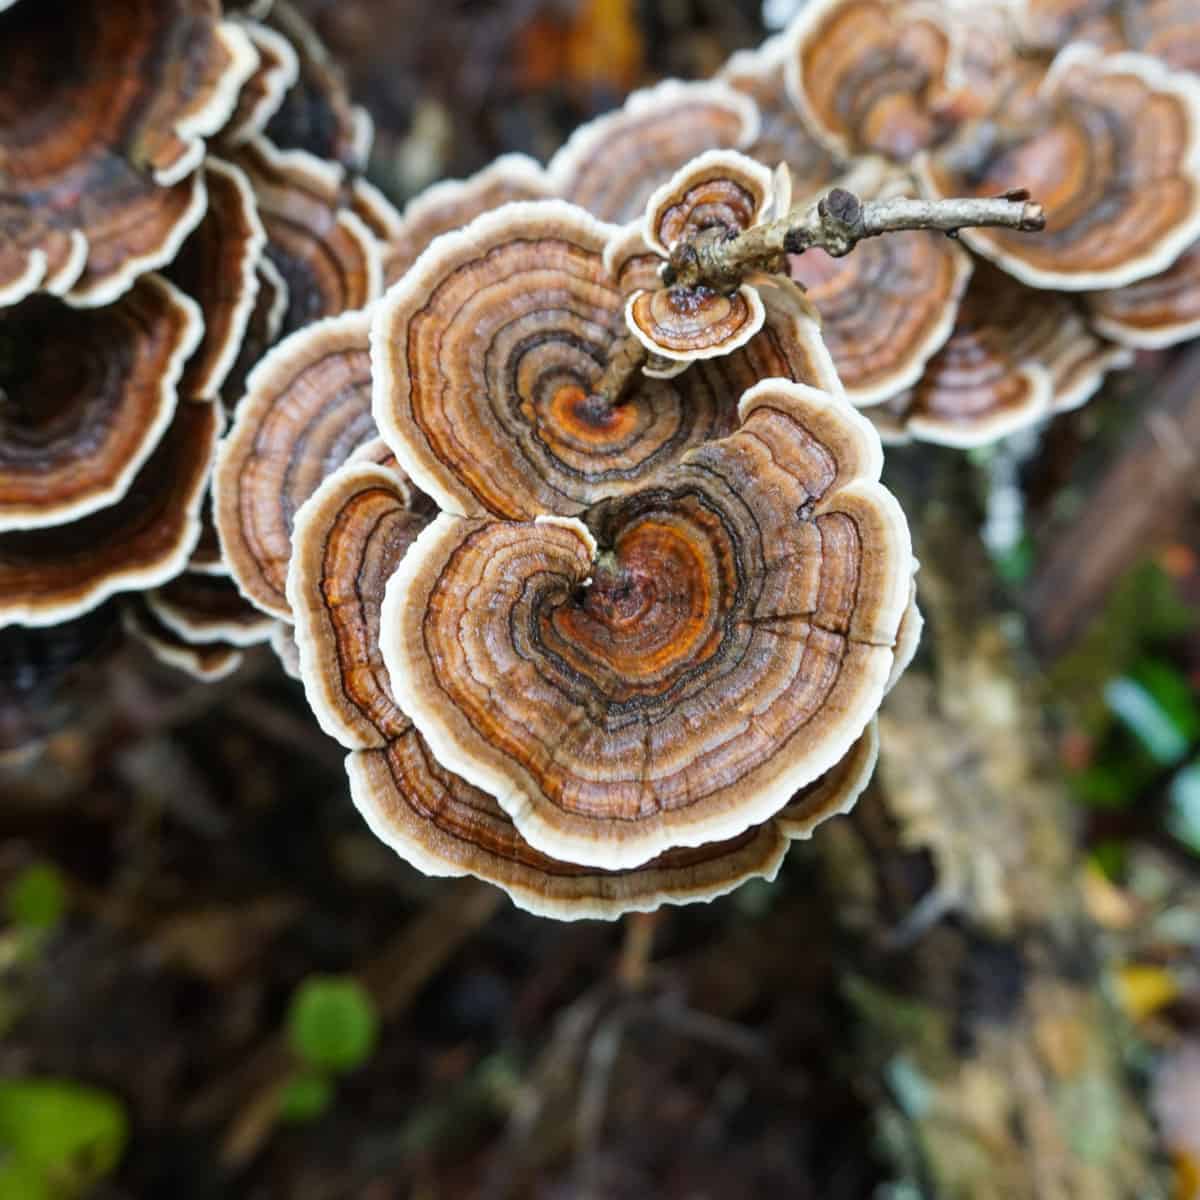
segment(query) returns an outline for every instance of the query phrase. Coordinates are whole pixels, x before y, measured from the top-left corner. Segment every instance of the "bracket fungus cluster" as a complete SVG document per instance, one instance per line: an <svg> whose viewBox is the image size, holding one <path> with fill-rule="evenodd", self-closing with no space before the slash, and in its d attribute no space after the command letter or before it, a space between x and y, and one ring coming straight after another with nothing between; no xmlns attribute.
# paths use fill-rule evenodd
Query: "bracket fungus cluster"
<svg viewBox="0 0 1200 1200"><path fill-rule="evenodd" d="M55 635L103 609L166 661L206 678L237 665L244 645L268 639L274 624L244 599L231 579L212 524L208 491L219 435L240 404L246 374L287 328L372 302L381 288L381 245L352 211L370 129L309 29L284 1L223 12L219 0L170 0L117 6L74 0L66 8L19 0L0 9L0 621L9 638L80 642Z"/></svg>

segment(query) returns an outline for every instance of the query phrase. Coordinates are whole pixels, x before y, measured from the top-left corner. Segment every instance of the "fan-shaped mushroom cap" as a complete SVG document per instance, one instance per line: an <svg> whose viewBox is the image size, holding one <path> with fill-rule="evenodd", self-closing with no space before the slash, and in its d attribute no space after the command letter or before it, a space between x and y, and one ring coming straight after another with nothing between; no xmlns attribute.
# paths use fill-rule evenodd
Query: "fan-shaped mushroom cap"
<svg viewBox="0 0 1200 1200"><path fill-rule="evenodd" d="M220 642L200 644L185 640L158 619L141 596L131 596L122 603L121 612L122 625L127 635L146 647L158 661L204 682L214 682L231 674L241 665L244 655L238 648Z"/></svg>
<svg viewBox="0 0 1200 1200"><path fill-rule="evenodd" d="M680 169L651 194L647 204L642 235L649 247L666 257L677 242L713 227L728 236L747 230L761 221L771 204L773 180L771 169L736 151L716 150L703 153Z"/></svg>
<svg viewBox="0 0 1200 1200"><path fill-rule="evenodd" d="M0 532L65 524L116 502L124 495L170 423L176 408L182 365L197 346L203 326L198 307L168 282L153 275L144 277L115 304L98 310L76 310L51 297L35 296L0 314Z"/></svg>
<svg viewBox="0 0 1200 1200"><path fill-rule="evenodd" d="M203 156L203 138L217 131L230 114L240 85L254 68L256 56L245 34L232 23L219 21L216 4L198 0L136 0L119 11L97 1L74 6L66 22L57 6L34 3L12 8L0 17L0 41L4 54L0 82L0 222L5 234L0 252L0 303L13 303L36 289L66 295L74 304L104 304L120 295L140 273L167 262L203 212L203 190L189 178Z"/></svg>
<svg viewBox="0 0 1200 1200"><path fill-rule="evenodd" d="M674 172L701 152L716 148L744 149L754 142L759 132L758 112L750 98L719 82L689 83L668 81L630 95L620 108L579 127L552 158L547 169L555 192L604 220L623 224L640 215L651 192Z"/></svg>
<svg viewBox="0 0 1200 1200"><path fill-rule="evenodd" d="M788 91L812 131L842 158L872 151L903 163L936 142L944 132L936 111L945 94L946 73L951 64L952 47L944 10L935 5L907 0L809 0L788 33L786 73Z"/></svg>
<svg viewBox="0 0 1200 1200"><path fill-rule="evenodd" d="M626 321L629 329L651 354L684 363L722 357L743 346L761 329L765 318L765 308L756 287L744 284L729 295L706 287L664 287L637 293L629 299L626 308Z"/></svg>
<svg viewBox="0 0 1200 1200"><path fill-rule="evenodd" d="M362 220L341 204L341 169L301 151L279 152L263 138L256 138L238 151L236 160L250 178L268 238L266 253L285 278L288 289L288 307L282 331L289 333L322 317L365 307L383 290L380 248Z"/></svg>
<svg viewBox="0 0 1200 1200"><path fill-rule="evenodd" d="M297 81L299 73L299 58L291 43L282 34L256 21L248 20L241 25L258 54L258 67L240 90L235 110L221 132L221 140L225 145L236 146L261 133L282 104L286 93Z"/></svg>
<svg viewBox="0 0 1200 1200"><path fill-rule="evenodd" d="M0 534L0 624L52 625L94 608L114 593L155 586L183 570L200 531L199 509L213 459L219 426L219 411L210 403L181 403L155 451L141 468L122 500L70 524L52 528Z"/></svg>
<svg viewBox="0 0 1200 1200"><path fill-rule="evenodd" d="M967 290L953 332L942 350L930 360L920 381L897 400L893 419L902 430L919 439L957 446L982 445L1053 414L1081 405L1093 394L1108 371L1128 362L1128 353L1092 335L1070 296L1030 291L987 264L979 264Z"/></svg>
<svg viewBox="0 0 1200 1200"><path fill-rule="evenodd" d="M1092 44L1110 53L1131 50L1153 55L1173 69L1200 72L1200 13L1192 0L1094 0L1017 0L1014 6L1026 41L1040 48L1058 49L1072 42Z"/></svg>
<svg viewBox="0 0 1200 1200"><path fill-rule="evenodd" d="M209 201L205 217L167 270L168 277L201 305L205 335L196 354L189 360L181 387L182 394L195 398L216 398L237 357L258 295L257 269L266 239L247 177L237 168L210 156L203 167Z"/></svg>
<svg viewBox="0 0 1200 1200"><path fill-rule="evenodd" d="M447 511L527 519L543 512L576 513L595 500L634 489L693 445L729 431L734 423L736 398L760 378L782 375L824 385L835 375L811 317L781 302L761 333L736 354L697 365L674 381L633 379L615 406L594 395L607 356L625 335L620 287L603 265L605 242L621 233L560 200L507 206L439 239L377 307L372 328L373 410L380 431L415 484Z"/></svg>
<svg viewBox="0 0 1200 1200"><path fill-rule="evenodd" d="M1034 238L998 229L966 229L961 234L971 247L1032 287L1078 290L1118 287L1166 269L1200 233L1200 81L1168 71L1153 59L1131 53L1105 57L1089 47L1072 46L1061 53L1041 83L1037 106L1018 130L1003 131L991 144L960 142L919 165L923 188L932 196L998 194L1016 182L1036 195L1046 209L1047 229Z"/></svg>
<svg viewBox="0 0 1200 1200"><path fill-rule="evenodd" d="M1200 336L1200 241L1190 247L1166 271L1120 288L1088 294L1086 300L1092 323L1097 330L1120 344L1133 347L1154 349L1166 347Z"/></svg>
<svg viewBox="0 0 1200 1200"><path fill-rule="evenodd" d="M807 296L820 313L823 336L848 397L859 407L879 403L919 380L927 361L948 339L971 272L971 259L954 241L935 231L905 231L865 240L845 256L835 259L816 247L791 258L791 277L803 285Z"/></svg>
<svg viewBox="0 0 1200 1200"><path fill-rule="evenodd" d="M739 407L742 423L733 435L695 448L643 490L593 507L582 521L557 516L519 523L441 515L418 537L387 584L380 644L394 690L440 764L493 795L535 849L569 861L615 869L639 865L667 849L734 837L777 814L795 792L838 762L862 733L882 698L910 588L912 553L903 513L877 480L883 454L871 426L846 401L798 384L769 379L746 392Z"/></svg>
<svg viewBox="0 0 1200 1200"><path fill-rule="evenodd" d="M354 752L346 759L354 800L377 835L417 868L434 875L471 874L500 886L523 908L556 918L616 917L620 912L711 898L756 875L774 876L790 836L805 836L819 820L850 807L875 765L875 736L873 723L841 762L795 797L774 820L727 843L686 851L671 851L641 869L616 874L557 861L532 850L495 799L443 769L396 703L379 649L380 609L386 583L426 519L411 511L410 490L402 479L373 465L346 466L329 478L297 514L294 555L288 582L306 690L324 728Z"/></svg>
<svg viewBox="0 0 1200 1200"><path fill-rule="evenodd" d="M239 351L222 387L221 396L226 413L233 413L246 390L246 381L251 370L280 337L289 303L288 286L281 273L271 260L264 255L258 262L256 268L256 299L244 332Z"/></svg>
<svg viewBox="0 0 1200 1200"><path fill-rule="evenodd" d="M288 90L267 125L266 134L279 147L305 151L322 159L335 161L351 171L363 171L370 153L373 131L366 113L352 104L342 73L313 29L290 2L278 0L267 15L268 23L287 38L295 50L299 61L298 79Z"/></svg>
<svg viewBox="0 0 1200 1200"><path fill-rule="evenodd" d="M218 642L241 647L261 643L269 638L275 621L244 600L232 579L216 575L197 573L189 570L144 595L147 606L159 621L186 642L205 644Z"/></svg>
<svg viewBox="0 0 1200 1200"><path fill-rule="evenodd" d="M464 227L478 216L512 202L552 198L554 189L545 171L535 160L519 153L502 156L477 173L463 180L445 180L434 184L413 198L406 207L399 227L386 240L384 251L384 278L388 286L399 280L436 237Z"/></svg>
<svg viewBox="0 0 1200 1200"><path fill-rule="evenodd" d="M738 51L727 61L717 78L754 100L760 114L760 128L756 140L745 148L745 153L768 166L784 163L790 170L794 193L799 197L811 195L834 180L839 172L837 163L826 146L815 137L804 123L787 91L785 72L788 42L784 35L777 35L755 50Z"/></svg>
<svg viewBox="0 0 1200 1200"><path fill-rule="evenodd" d="M267 613L290 621L285 588L294 512L316 487L359 446L377 436L370 410L371 382L367 314L358 312L326 319L292 335L265 357L251 374L229 435L223 441L213 480L216 521L224 554L240 590L251 602Z"/></svg>

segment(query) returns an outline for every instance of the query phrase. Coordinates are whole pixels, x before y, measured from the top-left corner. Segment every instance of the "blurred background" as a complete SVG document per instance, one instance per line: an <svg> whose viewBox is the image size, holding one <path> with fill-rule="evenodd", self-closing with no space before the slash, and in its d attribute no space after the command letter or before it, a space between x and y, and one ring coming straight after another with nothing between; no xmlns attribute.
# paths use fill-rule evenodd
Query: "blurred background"
<svg viewBox="0 0 1200 1200"><path fill-rule="evenodd" d="M1092 403L1042 429L966 455L925 445L891 453L887 476L921 529L922 597L934 637L887 706L880 775L852 815L793 848L775 884L752 883L725 900L632 921L562 925L525 915L487 885L422 878L371 836L348 801L340 748L316 733L301 691L264 647L218 684L190 683L128 646L45 697L23 690L47 677L0 638L0 721L43 720L48 736L40 759L0 774L0 1080L55 1079L40 1093L0 1084L0 1130L37 1123L65 1196L367 1200L539 1197L914 1199L926 1196L1076 1197L1193 1195L1200 1130L1200 502L1200 349L1141 354ZM545 159L575 126L658 77L703 77L768 31L756 0L307 0L301 3L378 126L369 175L398 203L440 177L466 175L509 149ZM112 634L102 610L76 636L101 642ZM39 1200L34 1183L16 1178L2 1200Z"/></svg>

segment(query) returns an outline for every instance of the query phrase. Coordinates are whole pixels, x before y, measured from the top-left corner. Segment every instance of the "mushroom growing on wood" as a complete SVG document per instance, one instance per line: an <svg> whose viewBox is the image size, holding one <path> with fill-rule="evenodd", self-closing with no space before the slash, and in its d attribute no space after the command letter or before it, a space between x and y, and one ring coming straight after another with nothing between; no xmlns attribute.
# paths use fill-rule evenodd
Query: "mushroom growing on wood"
<svg viewBox="0 0 1200 1200"><path fill-rule="evenodd" d="M448 511L529 519L545 511L570 515L603 497L631 491L694 445L732 430L737 396L761 378L780 375L834 388L837 380L811 316L785 301L773 309L763 330L739 351L670 380L631 378L618 395L601 391L608 361L625 343L623 285L605 264L606 244L626 234L559 200L508 205L435 242L376 308L372 329L373 412L380 431L415 484Z"/></svg>
<svg viewBox="0 0 1200 1200"><path fill-rule="evenodd" d="M912 553L903 513L877 479L882 460L878 437L846 401L800 384L770 379L747 391L739 406L740 426L727 437L695 447L643 488L593 506L580 519L557 517L511 522L442 514L417 537L388 583L379 638L391 685L439 764L493 795L532 847L555 858L614 870L638 866L668 849L736 837L777 815L795 793L838 763L864 731L883 697L911 587Z"/></svg>
<svg viewBox="0 0 1200 1200"><path fill-rule="evenodd" d="M850 806L870 776L877 748L873 722L838 764L794 797L774 819L726 843L670 852L641 867L614 872L555 860L532 849L494 798L444 769L396 703L379 647L380 611L386 584L428 517L413 509L411 487L396 473L366 464L345 466L323 484L297 515L294 556L288 582L306 691L323 727L351 751L346 761L353 797L372 830L411 864L432 875L473 875L503 888L521 908L560 919L613 918L624 912L715 897L756 876L773 877L791 836L804 836L820 819Z"/></svg>
<svg viewBox="0 0 1200 1200"><path fill-rule="evenodd" d="M242 594L265 613L290 620L284 588L291 549L291 526L296 509L357 447L377 436L370 409L371 377L368 343L369 316L357 311L320 321L288 337L266 356L252 372L229 434L223 441L213 479L216 524L225 558Z"/></svg>
<svg viewBox="0 0 1200 1200"><path fill-rule="evenodd" d="M1047 232L1032 240L1003 229L964 229L962 236L973 249L1032 287L1083 290L1120 287L1164 270L1200 235L1200 81L1168 70L1152 58L1133 54L1106 56L1091 47L1070 46L1055 59L1027 110L1010 124L1001 110L994 120L965 126L960 137L919 165L922 187L932 198L958 194L989 196L1008 190L1015 181L1034 192L1046 208Z"/></svg>
<svg viewBox="0 0 1200 1200"><path fill-rule="evenodd" d="M204 212L204 187L197 170L204 155L204 139L218 132L231 114L241 85L254 69L257 56L247 36L234 22L221 20L217 0L130 0L118 7L92 0L73 5L66 21L59 6L33 2L16 5L0 14L0 219L5 235L0 245L0 303L10 304L37 290L64 296L73 304L100 305L117 298L142 273L167 263Z"/></svg>
<svg viewBox="0 0 1200 1200"><path fill-rule="evenodd" d="M183 364L198 345L203 327L198 306L160 277L148 274L111 306L93 310L72 309L56 298L37 295L0 312L0 532L63 525L119 502L161 439L176 411Z"/></svg>

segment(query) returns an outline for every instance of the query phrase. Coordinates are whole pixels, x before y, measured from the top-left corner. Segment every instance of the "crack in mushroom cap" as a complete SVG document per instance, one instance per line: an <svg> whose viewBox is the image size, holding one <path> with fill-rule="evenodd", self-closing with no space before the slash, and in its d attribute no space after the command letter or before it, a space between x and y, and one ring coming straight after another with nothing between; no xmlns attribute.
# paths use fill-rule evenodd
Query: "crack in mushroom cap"
<svg viewBox="0 0 1200 1200"><path fill-rule="evenodd" d="M235 160L250 178L268 238L266 253L287 282L288 304L282 331L288 334L321 318L365 307L378 297L382 289L381 249L363 221L342 203L341 169L300 150L281 152L260 136L239 149Z"/></svg>
<svg viewBox="0 0 1200 1200"><path fill-rule="evenodd" d="M837 161L826 146L808 129L786 89L787 40L784 35L775 35L756 49L735 52L721 69L717 78L753 100L759 112L760 128L758 136L743 152L770 167L783 162L790 170L794 194L800 197L811 195L834 180L839 173Z"/></svg>
<svg viewBox="0 0 1200 1200"><path fill-rule="evenodd" d="M292 335L268 354L250 375L247 394L239 405L231 431L222 443L213 480L216 522L223 550L233 577L245 597L263 611L284 620L292 619L284 592L295 511L328 475L364 443L377 437L371 414L371 370L368 343L369 315L358 312L326 319Z"/></svg>
<svg viewBox="0 0 1200 1200"><path fill-rule="evenodd" d="M786 83L790 96L811 129L835 154L848 158L863 153L878 153L900 163L944 137L945 123L937 110L946 97L946 77L952 63L953 43L947 25L948 13L940 6L909 0L810 0L787 33Z"/></svg>
<svg viewBox="0 0 1200 1200"><path fill-rule="evenodd" d="M960 235L973 249L1032 287L1085 290L1122 286L1166 269L1200 233L1200 80L1169 72L1152 58L1129 53L1105 57L1090 47L1072 46L1061 52L1042 81L1035 105L1013 129L1006 128L1001 114L995 137L972 135L917 164L922 187L931 197L996 195L1018 182L1038 198L1046 210L1047 229L1035 237L1002 229L964 229Z"/></svg>
<svg viewBox="0 0 1200 1200"><path fill-rule="evenodd" d="M281 148L305 151L322 159L331 160L354 172L365 170L371 147L373 129L365 112L353 105L342 72L310 24L291 3L279 0L266 16L266 22L290 42L298 57L298 75L267 124L266 135Z"/></svg>
<svg viewBox="0 0 1200 1200"><path fill-rule="evenodd" d="M833 372L812 317L785 302L776 306L761 334L736 354L699 365L674 380L633 379L617 405L597 401L593 393L608 355L625 335L621 288L605 268L603 256L607 239L624 234L561 200L512 205L482 216L461 232L442 236L376 308L372 327L373 411L379 430L417 486L449 512L529 518L543 512L574 514L601 497L629 491L695 444L731 430L737 397L760 378L783 375L823 384Z"/></svg>
<svg viewBox="0 0 1200 1200"><path fill-rule="evenodd" d="M121 7L119 17L110 6L95 1L74 6L67 22L56 5L24 4L0 15L0 157L0 303L13 303L35 290L45 290L86 306L107 303L125 291L139 274L167 263L203 211L203 191L191 177L204 155L204 138L215 133L229 116L240 86L254 68L256 55L244 33L232 23L220 21L216 0L139 0Z"/></svg>
<svg viewBox="0 0 1200 1200"><path fill-rule="evenodd" d="M917 382L929 360L948 339L973 267L969 255L954 241L935 231L896 232L861 242L848 254L836 259L817 247L791 257L791 277L804 287L806 296L820 314L822 334L849 399L861 407L877 404Z"/></svg>
<svg viewBox="0 0 1200 1200"><path fill-rule="evenodd" d="M1152 55L1174 70L1200 72L1200 12L1192 0L1018 0L1015 6L1022 32L1029 43L1042 48L1058 49L1072 42L1094 45L1109 53L1130 50Z"/></svg>
<svg viewBox="0 0 1200 1200"><path fill-rule="evenodd" d="M806 836L820 820L850 807L870 776L876 753L874 723L835 767L795 796L775 819L728 842L664 854L645 867L613 874L552 859L531 848L493 798L443 769L395 701L379 648L380 610L386 583L427 518L411 510L411 490L402 478L369 464L345 466L328 479L298 513L288 587L306 692L323 728L353 751L346 760L353 798L373 831L412 865L431 875L472 875L502 887L521 908L560 919L613 918L624 912L715 897L754 876L774 876L790 837Z"/></svg>
<svg viewBox="0 0 1200 1200"><path fill-rule="evenodd" d="M1086 301L1092 323L1099 332L1123 345L1136 348L1161 349L1200 336L1200 241L1187 249L1166 271L1120 288L1086 294Z"/></svg>
<svg viewBox="0 0 1200 1200"><path fill-rule="evenodd" d="M58 623L92 609L113 594L156 586L183 570L201 530L199 512L214 455L219 428L219 411L213 403L180 403L168 429L119 502L65 526L0 534L0 624L48 625Z"/></svg>
<svg viewBox="0 0 1200 1200"><path fill-rule="evenodd" d="M252 43L258 56L257 68L240 90L235 110L219 134L221 143L228 146L236 146L263 132L267 124L281 106L288 91L297 81L299 74L299 59L296 51L286 37L258 21L245 20L240 25Z"/></svg>
<svg viewBox="0 0 1200 1200"><path fill-rule="evenodd" d="M181 386L182 394L194 398L213 398L218 395L237 358L256 303L258 287L257 267L267 240L248 179L239 168L210 156L203 167L209 201L205 216L165 272L168 278L199 303L204 323L204 339L188 363Z"/></svg>
<svg viewBox="0 0 1200 1200"><path fill-rule="evenodd" d="M389 581L383 608L380 646L395 692L441 765L495 796L528 842L547 855L614 870L639 865L667 849L734 837L777 814L795 792L841 760L865 728L882 699L911 585L912 551L900 505L877 481L883 453L872 427L844 400L786 380L767 380L750 389L740 401L741 426L728 437L695 448L639 492L594 506L582 521L557 516L519 523L441 515L418 537Z"/></svg>
<svg viewBox="0 0 1200 1200"><path fill-rule="evenodd" d="M35 296L0 312L0 531L60 526L120 501L172 421L178 400L180 374L201 339L203 325L199 308L169 282L149 274L111 306L92 310L72 309L53 297Z"/></svg>
<svg viewBox="0 0 1200 1200"><path fill-rule="evenodd" d="M146 604L158 620L184 641L199 644L222 643L242 648L268 640L275 621L246 601L230 578L187 570L160 587L144 593Z"/></svg>
<svg viewBox="0 0 1200 1200"><path fill-rule="evenodd" d="M398 228L387 239L384 250L384 283L389 286L401 279L435 238L445 233L462 229L477 217L509 203L554 198L554 188L546 171L533 159L521 154L505 154L474 175L462 180L443 180L427 188L412 199L405 209Z"/></svg>
<svg viewBox="0 0 1200 1200"><path fill-rule="evenodd" d="M144 647L160 662L203 682L215 682L232 674L243 663L244 653L236 647L221 642L200 644L186 640L160 621L148 606L141 595L126 598L121 607L121 622L126 634Z"/></svg>
<svg viewBox="0 0 1200 1200"><path fill-rule="evenodd" d="M904 431L919 439L959 447L982 445L1062 411L1080 406L1096 391L1108 371L1128 363L1128 353L1101 340L1090 331L1073 297L1029 290L987 263L978 264L948 342L930 361L919 383L895 399L891 419L900 422Z"/></svg>
<svg viewBox="0 0 1200 1200"><path fill-rule="evenodd" d="M553 157L546 168L555 192L604 221L625 223L640 215L651 192L669 175L702 152L716 148L743 149L753 143L759 134L759 114L751 99L721 82L686 83L670 80L631 94L620 108L579 127Z"/></svg>

